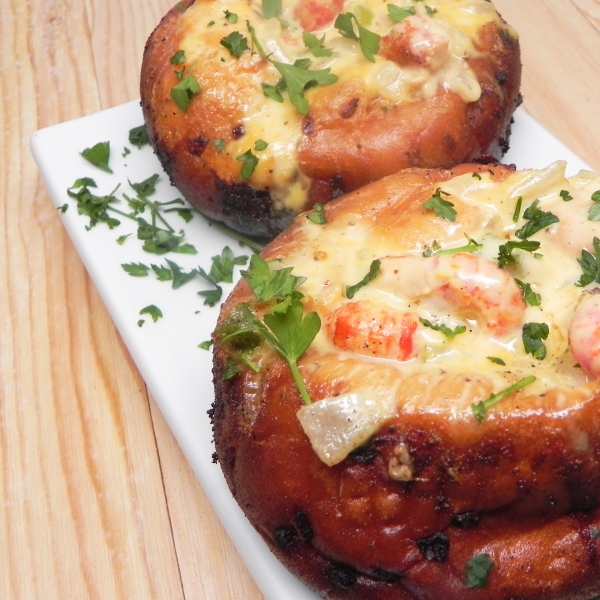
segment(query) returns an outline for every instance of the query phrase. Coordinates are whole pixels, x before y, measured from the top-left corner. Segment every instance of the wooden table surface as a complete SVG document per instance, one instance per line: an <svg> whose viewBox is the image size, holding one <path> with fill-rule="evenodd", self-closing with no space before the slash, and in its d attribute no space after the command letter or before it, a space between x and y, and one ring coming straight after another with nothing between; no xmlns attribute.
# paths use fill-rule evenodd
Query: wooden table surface
<svg viewBox="0 0 600 600"><path fill-rule="evenodd" d="M0 598L10 600L52 599L153 600L254 600L262 597L221 526L116 331L60 221L39 176L27 144L33 131L138 98L138 76L145 39L174 0L0 0L0 226L3 232L0 254ZM593 167L600 170L600 0L496 0L501 13L520 32L524 67L523 90L525 109Z"/></svg>

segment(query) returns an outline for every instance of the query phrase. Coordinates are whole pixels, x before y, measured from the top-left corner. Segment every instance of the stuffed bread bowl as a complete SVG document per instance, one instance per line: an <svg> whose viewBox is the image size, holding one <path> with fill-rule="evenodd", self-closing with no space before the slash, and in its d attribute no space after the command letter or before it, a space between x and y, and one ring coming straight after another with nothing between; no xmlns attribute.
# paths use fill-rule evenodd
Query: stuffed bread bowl
<svg viewBox="0 0 600 600"><path fill-rule="evenodd" d="M205 214L247 234L272 237L290 223L295 214L406 167L449 167L462 162L498 160L507 149L512 115L518 101L521 70L518 36L487 0L400 0L393 2L334 0L250 0L184 0L172 8L153 32L146 45L141 74L141 101L149 138L165 170L185 197Z"/></svg>
<svg viewBox="0 0 600 600"><path fill-rule="evenodd" d="M600 176L585 171L567 179L563 162L543 170L518 172L503 166L462 165L451 170L409 170L383 179L299 217L253 261L224 305L214 336L215 403L212 412L217 457L232 492L249 519L283 563L322 597L366 600L585 599L600 591L600 246L597 226Z"/></svg>

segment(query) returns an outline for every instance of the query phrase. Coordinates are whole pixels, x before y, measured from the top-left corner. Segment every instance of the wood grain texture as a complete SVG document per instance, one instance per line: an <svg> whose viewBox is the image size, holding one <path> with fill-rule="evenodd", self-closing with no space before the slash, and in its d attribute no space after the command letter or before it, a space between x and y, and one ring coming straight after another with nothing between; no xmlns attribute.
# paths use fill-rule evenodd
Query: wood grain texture
<svg viewBox="0 0 600 600"><path fill-rule="evenodd" d="M4 233L0 241L0 599L74 599L260 600L261 596L222 528L123 345L62 226L44 188L28 148L29 137L36 129L95 112L139 97L138 75L144 41L174 0L3 0L0 4L0 224ZM501 13L520 31L523 50L525 109L596 168L600 169L600 152L594 133L600 130L600 108L596 98L600 73L600 3L594 0L497 0Z"/></svg>

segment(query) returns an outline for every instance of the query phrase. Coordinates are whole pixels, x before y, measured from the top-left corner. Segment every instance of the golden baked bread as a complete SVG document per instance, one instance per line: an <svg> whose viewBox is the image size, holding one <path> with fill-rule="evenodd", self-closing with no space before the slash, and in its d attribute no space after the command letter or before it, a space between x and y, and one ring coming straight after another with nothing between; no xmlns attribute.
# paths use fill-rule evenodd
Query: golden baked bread
<svg viewBox="0 0 600 600"><path fill-rule="evenodd" d="M564 162L539 171L467 164L448 170L411 169L370 184L315 211L302 214L254 260L224 305L214 336L215 401L212 413L217 456L232 492L249 519L284 564L323 597L363 600L510 600L585 599L600 591L600 244L600 176L585 171L566 179Z"/></svg>
<svg viewBox="0 0 600 600"><path fill-rule="evenodd" d="M498 161L507 148L512 114L518 102L521 69L518 37L487 0L384 0L249 0L182 0L163 19L146 43L141 74L141 103L150 140L166 172L185 197L202 212L248 234L271 237L289 224L295 214L406 167L449 167L467 161Z"/></svg>

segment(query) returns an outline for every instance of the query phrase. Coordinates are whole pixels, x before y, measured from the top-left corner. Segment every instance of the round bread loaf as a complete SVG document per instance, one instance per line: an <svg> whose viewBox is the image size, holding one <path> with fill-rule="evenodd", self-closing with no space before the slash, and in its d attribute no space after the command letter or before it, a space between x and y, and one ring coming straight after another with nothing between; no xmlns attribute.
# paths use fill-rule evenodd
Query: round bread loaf
<svg viewBox="0 0 600 600"><path fill-rule="evenodd" d="M510 600L588 599L600 591L600 270L600 243L597 223L600 176L586 171L566 179L564 162L539 171L467 164L448 170L411 169L382 179L299 217L252 262L224 305L214 336L215 401L212 413L217 457L232 492L248 518L285 566L323 597L362 600Z"/></svg>
<svg viewBox="0 0 600 600"><path fill-rule="evenodd" d="M504 22L488 0L400 0L396 1L302 0L184 0L173 7L150 36L145 49L141 75L141 101L149 138L166 172L185 197L201 211L246 234L274 237L300 212L407 167L449 167L467 161L487 162L499 159L507 149L512 115L518 103L521 67L517 34Z"/></svg>

